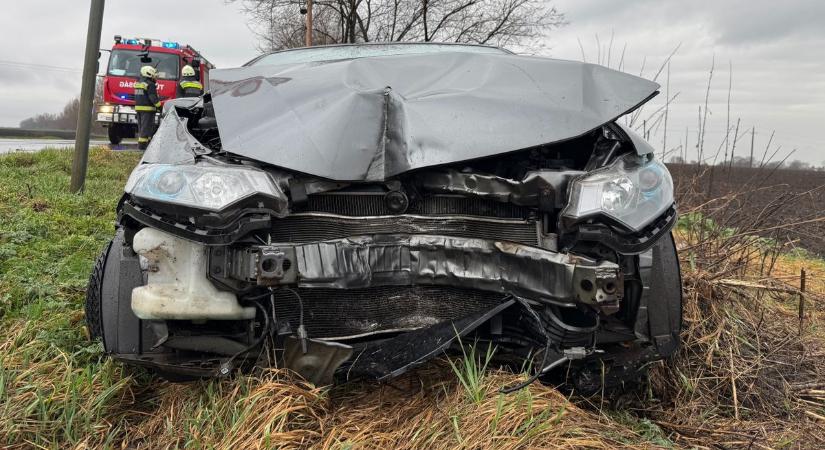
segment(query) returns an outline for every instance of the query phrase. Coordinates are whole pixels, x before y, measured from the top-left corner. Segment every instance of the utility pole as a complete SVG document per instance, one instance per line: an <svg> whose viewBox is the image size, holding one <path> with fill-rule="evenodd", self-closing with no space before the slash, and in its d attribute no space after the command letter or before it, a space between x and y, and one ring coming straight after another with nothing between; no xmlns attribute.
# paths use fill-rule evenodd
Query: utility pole
<svg viewBox="0 0 825 450"><path fill-rule="evenodd" d="M662 149L662 163L664 163L666 158L667 146L668 118L670 97L669 94L670 68L670 62L668 62L667 67L667 76L665 105L664 120L663 146Z"/></svg>
<svg viewBox="0 0 825 450"><path fill-rule="evenodd" d="M81 94L76 133L70 188L73 193L80 193L83 189L87 171L90 133L96 78L98 68L99 48L101 34L105 0L91 0L82 78Z"/></svg>
<svg viewBox="0 0 825 450"><path fill-rule="evenodd" d="M307 0L306 7L306 25L305 46L309 47L313 45L313 0Z"/></svg>
<svg viewBox="0 0 825 450"><path fill-rule="evenodd" d="M755 126L753 126L752 129L752 135L750 151L749 167L753 168L753 154L754 148L755 130Z"/></svg>

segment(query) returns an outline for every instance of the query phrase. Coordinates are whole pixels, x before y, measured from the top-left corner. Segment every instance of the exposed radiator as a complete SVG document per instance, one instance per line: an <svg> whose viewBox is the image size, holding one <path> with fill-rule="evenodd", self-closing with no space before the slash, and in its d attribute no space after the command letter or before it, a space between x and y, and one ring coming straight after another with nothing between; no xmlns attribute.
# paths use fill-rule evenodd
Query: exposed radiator
<svg viewBox="0 0 825 450"><path fill-rule="evenodd" d="M434 286L388 287L340 290L334 289L309 289L301 288L294 290L300 295L304 308L304 323L310 338L349 337L398 330L409 330L428 326L447 320L456 319L497 305L503 300L504 294L464 289ZM292 292L275 290L275 309L278 321L287 320L294 331L298 328L300 309L297 297Z"/></svg>
<svg viewBox="0 0 825 450"><path fill-rule="evenodd" d="M478 217L462 217L458 216L436 217L404 215L362 218L308 213L297 213L274 222L270 234L273 243L302 243L341 238L360 235L393 233L416 234L432 234L448 236L510 241L533 246L538 246L538 231L535 221L512 219L490 219Z"/></svg>
<svg viewBox="0 0 825 450"><path fill-rule="evenodd" d="M481 198L452 195L429 195L423 198L411 200L406 213L411 214L434 215L466 215L505 218L520 218L525 219L531 217L532 212L531 208ZM306 203L295 210L299 212L322 212L348 216L377 216L394 214L391 210L387 208L384 199L385 194L380 192L335 192L309 195Z"/></svg>

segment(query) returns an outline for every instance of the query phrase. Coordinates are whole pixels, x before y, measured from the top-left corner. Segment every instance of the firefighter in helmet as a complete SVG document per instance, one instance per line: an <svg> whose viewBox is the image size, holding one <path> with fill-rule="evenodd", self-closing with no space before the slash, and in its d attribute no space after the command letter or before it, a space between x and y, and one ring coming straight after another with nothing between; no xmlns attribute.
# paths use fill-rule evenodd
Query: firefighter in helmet
<svg viewBox="0 0 825 450"><path fill-rule="evenodd" d="M140 79L134 83L135 99L135 109L137 113L138 131L138 149L145 150L156 130L155 123L155 115L161 103L157 93L156 79L157 75L157 71L153 66L147 65L140 69Z"/></svg>
<svg viewBox="0 0 825 450"><path fill-rule="evenodd" d="M185 65L181 71L181 79L177 87L177 98L190 97L200 97L203 93L203 85L198 80L195 69L189 65Z"/></svg>

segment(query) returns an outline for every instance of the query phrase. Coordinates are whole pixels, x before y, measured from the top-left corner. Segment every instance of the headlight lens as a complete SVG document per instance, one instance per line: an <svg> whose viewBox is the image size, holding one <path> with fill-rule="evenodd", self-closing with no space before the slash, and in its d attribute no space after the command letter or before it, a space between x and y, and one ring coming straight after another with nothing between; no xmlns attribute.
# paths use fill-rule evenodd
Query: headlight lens
<svg viewBox="0 0 825 450"><path fill-rule="evenodd" d="M603 214L612 218L633 230L639 230L653 221L668 209L674 203L672 178L665 166L656 160L634 154L628 154L615 162L610 166L578 179L571 184L568 205L561 214L565 218L575 221L599 214Z"/></svg>
<svg viewBox="0 0 825 450"><path fill-rule="evenodd" d="M277 201L279 205L285 204L286 196L264 171L247 167L228 167L205 164L186 165L144 164L136 168L130 176L125 189L127 193L140 198L216 211L220 210L244 198L258 194L271 197Z"/></svg>
<svg viewBox="0 0 825 450"><path fill-rule="evenodd" d="M110 113L114 112L114 106L112 105L104 104L99 107L99 112L102 113Z"/></svg>

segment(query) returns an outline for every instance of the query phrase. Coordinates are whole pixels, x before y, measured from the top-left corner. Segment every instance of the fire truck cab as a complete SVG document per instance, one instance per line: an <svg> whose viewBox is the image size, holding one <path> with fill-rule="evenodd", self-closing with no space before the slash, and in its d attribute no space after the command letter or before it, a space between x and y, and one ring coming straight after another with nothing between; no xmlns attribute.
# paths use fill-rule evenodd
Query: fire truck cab
<svg viewBox="0 0 825 450"><path fill-rule="evenodd" d="M107 70L103 78L103 104L99 105L97 112L97 121L107 128L109 140L113 144L119 144L123 138L135 137L137 129L137 117L134 108L134 84L140 76L140 68L145 65L152 65L158 70L157 85L158 95L162 102L176 97L181 68L187 64L192 66L205 89L208 89L210 69L215 68L200 53L188 45L148 38L131 38L125 39L116 34L109 59ZM160 110L155 118L159 122Z"/></svg>

